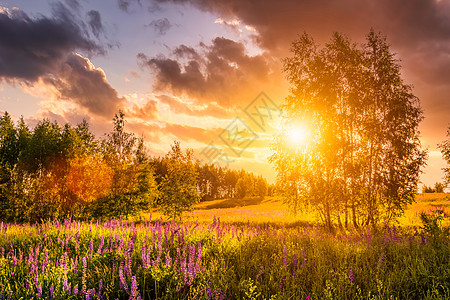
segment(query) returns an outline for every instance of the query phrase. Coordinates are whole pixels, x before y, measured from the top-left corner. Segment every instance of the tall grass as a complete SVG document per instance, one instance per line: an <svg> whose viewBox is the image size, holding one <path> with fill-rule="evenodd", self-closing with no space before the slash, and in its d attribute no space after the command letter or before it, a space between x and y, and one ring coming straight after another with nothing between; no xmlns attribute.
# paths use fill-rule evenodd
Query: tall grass
<svg viewBox="0 0 450 300"><path fill-rule="evenodd" d="M320 226L296 223L246 222L224 222L210 215L210 222L188 221L184 223L167 222L160 219L132 223L122 220L99 221L90 223L67 220L63 222L49 221L43 224L26 225L0 224L0 299L450 299L450 250L448 236L438 235L412 227L385 226L377 230L349 231L332 234L325 232Z"/></svg>

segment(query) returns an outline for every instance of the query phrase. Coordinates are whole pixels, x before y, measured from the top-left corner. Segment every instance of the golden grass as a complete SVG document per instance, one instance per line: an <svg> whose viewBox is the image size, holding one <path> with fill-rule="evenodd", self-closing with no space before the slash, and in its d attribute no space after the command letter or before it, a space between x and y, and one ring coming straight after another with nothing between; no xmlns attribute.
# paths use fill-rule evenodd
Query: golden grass
<svg viewBox="0 0 450 300"><path fill-rule="evenodd" d="M194 210L183 214L183 220L188 221L204 223L211 223L215 217L220 219L222 223L264 223L283 224L287 225L291 224L308 222L312 223L317 219L313 212L308 212L300 213L295 216L289 212L289 209L283 204L281 200L275 197L266 197L263 199L255 197L256 198L234 199L224 199L201 202L195 205ZM442 193L432 193L422 194L417 195L415 203L409 205L403 216L398 219L400 225L405 226L421 226L420 216L420 212L429 212L436 209L443 209L446 214L450 215L450 194ZM152 210L152 219L166 218L158 209ZM151 216L148 212L140 217L147 219ZM446 220L444 225L450 225L450 221Z"/></svg>

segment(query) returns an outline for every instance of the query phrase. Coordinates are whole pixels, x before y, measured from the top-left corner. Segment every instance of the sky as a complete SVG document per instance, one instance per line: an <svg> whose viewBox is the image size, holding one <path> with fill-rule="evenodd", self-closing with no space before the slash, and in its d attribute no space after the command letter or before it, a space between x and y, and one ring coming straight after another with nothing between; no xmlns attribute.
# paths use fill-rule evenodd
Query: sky
<svg viewBox="0 0 450 300"><path fill-rule="evenodd" d="M204 163L215 163L235 169L243 169L262 175L272 183L277 175L268 161L273 135L279 130L280 108L289 92L289 85L282 70L282 59L290 56L290 45L301 33L308 32L320 45L326 43L334 32L343 33L356 43L363 43L370 28L385 35L401 66L404 82L413 86L413 92L420 100L425 117L419 128L423 147L429 151L429 157L421 178L422 184L431 185L442 180L445 164L437 147L445 139L450 118L450 1L446 0L300 0L275 1L263 0L114 0L107 1L81 0L50 1L43 0L0 0L0 111L8 111L16 120L22 115L31 127L44 118L74 125L86 118L97 137L112 130L111 120L120 109L125 113L127 129L144 138L151 155L163 155L168 152L174 140L179 140L183 148L192 148L197 158Z"/></svg>

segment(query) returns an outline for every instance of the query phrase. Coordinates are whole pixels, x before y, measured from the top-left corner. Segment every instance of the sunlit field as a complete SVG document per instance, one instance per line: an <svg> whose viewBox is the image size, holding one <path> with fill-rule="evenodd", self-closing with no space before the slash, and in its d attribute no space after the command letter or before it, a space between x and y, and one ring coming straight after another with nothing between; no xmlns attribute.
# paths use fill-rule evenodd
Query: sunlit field
<svg viewBox="0 0 450 300"><path fill-rule="evenodd" d="M410 206L404 218L400 220L401 226L384 226L377 230L366 229L328 233L311 221L313 217L301 215L294 217L287 212L281 202L272 197L237 200L232 199L211 201L198 204L193 212L186 213L182 223L169 222L161 218L157 211L143 215L135 222L121 220L86 222L66 220L62 222L55 221L32 225L0 224L0 299L448 299L450 295L450 243L440 230L422 230L418 214L422 210L432 213L437 206L447 209L450 202L444 194L418 195L418 202Z"/></svg>

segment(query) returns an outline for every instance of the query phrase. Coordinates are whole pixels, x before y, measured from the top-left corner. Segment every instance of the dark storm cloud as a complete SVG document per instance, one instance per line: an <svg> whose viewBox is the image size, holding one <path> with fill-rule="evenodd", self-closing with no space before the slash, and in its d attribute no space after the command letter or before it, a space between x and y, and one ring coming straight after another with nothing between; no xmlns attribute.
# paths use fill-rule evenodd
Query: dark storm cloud
<svg viewBox="0 0 450 300"><path fill-rule="evenodd" d="M229 1L213 0L157 0L158 2L189 3L201 10L218 14L225 19L237 18L247 25L253 26L258 32L257 38L261 45L269 49L274 49L280 47L286 48L286 44L293 40L296 35L304 31L327 38L334 31L341 31L347 33L366 33L371 27L384 32L390 36L395 34L395 39L414 44L424 39L449 38L450 28L450 5L447 1L425 0L412 0L408 1L396 0L382 0L378 1L362 0L343 0L339 1L329 0L305 1L289 0L281 2L270 0L253 1L249 0L233 0Z"/></svg>
<svg viewBox="0 0 450 300"><path fill-rule="evenodd" d="M199 51L184 45L177 47L173 52L178 59L174 59L160 56L156 57L149 57L142 53L137 56L141 65L148 67L156 72L156 80L155 89L161 91L170 90L177 95L185 94L196 98L201 102L206 103L217 101L220 105L235 104L243 100L236 97L248 88L259 89L268 82L268 77L272 67L272 61L263 54L252 56L246 54L244 44L221 37L213 39L211 46L203 45Z"/></svg>
<svg viewBox="0 0 450 300"><path fill-rule="evenodd" d="M87 13L88 19L88 23L94 35L98 38L99 38L99 34L104 30L103 27L102 21L101 20L101 16L99 12L95 10L92 10Z"/></svg>
<svg viewBox="0 0 450 300"><path fill-rule="evenodd" d="M154 20L147 26L151 28L160 35L162 35L166 34L168 30L173 26L167 18L163 18L165 19L160 19Z"/></svg>
<svg viewBox="0 0 450 300"><path fill-rule="evenodd" d="M103 71L93 66L88 59L76 54L71 54L61 68L60 72L55 76L46 76L42 78L44 83L56 89L57 93L56 97L62 100L67 100L74 102L87 109L91 112L95 114L107 117L113 116L119 109L125 100L118 96L117 91L110 86Z"/></svg>
<svg viewBox="0 0 450 300"><path fill-rule="evenodd" d="M52 73L60 67L66 60L68 55L75 50L85 51L89 53L98 53L104 51L101 47L84 35L82 29L72 20L72 16L60 6L54 7L54 18L48 18L42 17L38 19L31 19L22 11L15 9L8 12L5 11L0 14L0 78L28 80L33 81L39 77L46 74Z"/></svg>
<svg viewBox="0 0 450 300"><path fill-rule="evenodd" d="M43 85L44 89L50 87L53 95L58 99L71 101L85 108L90 112L99 115L110 117L118 110L123 101L118 95L117 91L110 86L103 71L94 67L89 60L74 52L83 51L89 54L104 54L104 49L95 42L87 37L84 23L75 17L69 7L79 7L78 1L69 1L73 5L68 7L60 2L52 4L52 18L41 17L33 20L23 12L17 9L0 12L0 78L14 81L31 86ZM89 25L96 36L103 30L100 14L96 11L88 11Z"/></svg>

